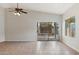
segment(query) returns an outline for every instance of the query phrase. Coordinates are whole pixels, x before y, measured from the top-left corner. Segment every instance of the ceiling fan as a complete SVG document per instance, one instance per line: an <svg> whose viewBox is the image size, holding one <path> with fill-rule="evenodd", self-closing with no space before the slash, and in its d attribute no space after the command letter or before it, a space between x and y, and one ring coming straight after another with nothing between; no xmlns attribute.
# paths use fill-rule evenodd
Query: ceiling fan
<svg viewBox="0 0 79 59"><path fill-rule="evenodd" d="M26 10L25 12L24 9L18 7L18 3L17 2L17 7L13 9L11 8L8 9L12 9L8 12L13 12L15 14L13 15L17 15L20 16L22 13L27 14Z"/></svg>

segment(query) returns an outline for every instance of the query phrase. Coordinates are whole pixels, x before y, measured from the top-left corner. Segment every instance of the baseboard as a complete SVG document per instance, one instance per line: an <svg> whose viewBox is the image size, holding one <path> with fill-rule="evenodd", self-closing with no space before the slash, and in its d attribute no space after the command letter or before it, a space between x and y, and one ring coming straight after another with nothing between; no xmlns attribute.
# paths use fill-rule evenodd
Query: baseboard
<svg viewBox="0 0 79 59"><path fill-rule="evenodd" d="M73 50L77 52L79 52L77 49L72 47L63 41L61 41L61 42Z"/></svg>
<svg viewBox="0 0 79 59"><path fill-rule="evenodd" d="M4 40L2 41L0 41L0 43L5 42Z"/></svg>

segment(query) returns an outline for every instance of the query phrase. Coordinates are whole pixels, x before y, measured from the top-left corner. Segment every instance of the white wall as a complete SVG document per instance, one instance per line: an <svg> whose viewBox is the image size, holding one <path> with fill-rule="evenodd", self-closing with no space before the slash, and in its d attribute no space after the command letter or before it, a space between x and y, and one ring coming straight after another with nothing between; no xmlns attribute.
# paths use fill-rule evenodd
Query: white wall
<svg viewBox="0 0 79 59"><path fill-rule="evenodd" d="M76 50L79 51L79 4L75 4L75 5L71 7L68 11L64 13L63 18L63 27L62 25L63 29L63 33L62 31L63 35L63 40L67 45ZM65 36L65 20L69 17L71 16L75 16L76 25L74 26L76 27L75 36L74 38L67 36Z"/></svg>
<svg viewBox="0 0 79 59"><path fill-rule="evenodd" d="M4 26L5 14L3 13L5 13L3 8L0 8L0 42L6 41L5 40L5 33Z"/></svg>
<svg viewBox="0 0 79 59"><path fill-rule="evenodd" d="M61 18L62 20L61 16L53 14L44 13L35 11L28 11L28 14L19 16L16 16L11 13L7 11L6 14L6 18L5 23L6 29L5 27L6 31L5 36L6 37L6 41L36 41L37 39L37 22L57 22L58 23L60 28L59 27L60 36L61 34Z"/></svg>

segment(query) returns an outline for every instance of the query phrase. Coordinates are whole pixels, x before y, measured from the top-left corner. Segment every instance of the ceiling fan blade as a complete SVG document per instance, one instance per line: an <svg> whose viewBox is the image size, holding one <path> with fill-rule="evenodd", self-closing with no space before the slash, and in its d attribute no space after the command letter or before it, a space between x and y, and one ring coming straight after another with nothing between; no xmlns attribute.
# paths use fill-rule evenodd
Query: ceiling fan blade
<svg viewBox="0 0 79 59"><path fill-rule="evenodd" d="M11 12L15 12L13 11L8 11Z"/></svg>
<svg viewBox="0 0 79 59"><path fill-rule="evenodd" d="M9 10L9 12L14 12L15 10L16 9L8 8Z"/></svg>
<svg viewBox="0 0 79 59"><path fill-rule="evenodd" d="M9 12L15 12L15 10L9 10Z"/></svg>
<svg viewBox="0 0 79 59"><path fill-rule="evenodd" d="M22 10L21 11L21 12L26 14L28 13Z"/></svg>
<svg viewBox="0 0 79 59"><path fill-rule="evenodd" d="M19 10L23 10L21 7Z"/></svg>

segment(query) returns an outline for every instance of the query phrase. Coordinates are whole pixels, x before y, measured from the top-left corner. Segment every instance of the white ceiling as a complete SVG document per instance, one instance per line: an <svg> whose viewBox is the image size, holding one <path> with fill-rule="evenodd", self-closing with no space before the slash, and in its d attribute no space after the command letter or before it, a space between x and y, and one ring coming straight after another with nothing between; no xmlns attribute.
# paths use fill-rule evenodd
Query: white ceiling
<svg viewBox="0 0 79 59"><path fill-rule="evenodd" d="M75 4L73 3L21 3L20 2L19 7L29 10L33 10L43 12L51 13L58 14L62 14L67 10L73 5ZM16 3L3 3L1 4L0 2L0 6L4 8L12 8L16 7Z"/></svg>

